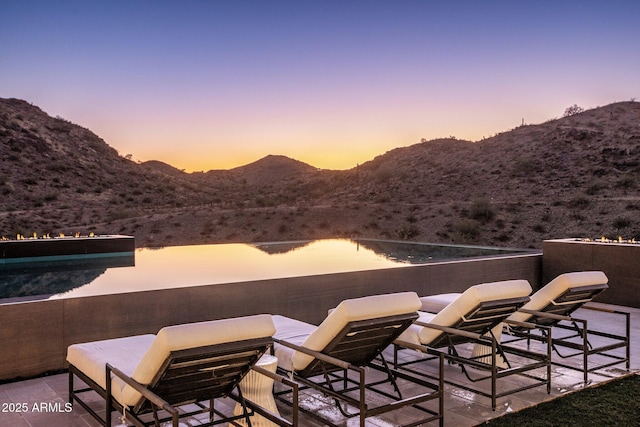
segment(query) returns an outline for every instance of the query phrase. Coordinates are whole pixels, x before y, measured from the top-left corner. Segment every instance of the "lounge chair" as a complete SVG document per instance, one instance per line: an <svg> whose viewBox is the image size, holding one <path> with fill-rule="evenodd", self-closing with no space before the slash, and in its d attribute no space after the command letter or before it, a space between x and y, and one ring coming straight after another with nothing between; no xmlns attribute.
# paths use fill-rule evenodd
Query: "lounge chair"
<svg viewBox="0 0 640 427"><path fill-rule="evenodd" d="M459 364L468 381L452 380L445 372L445 382L487 397L491 398L491 406L495 411L497 398L545 384L550 394L550 342L546 353L523 350L518 348L512 349L501 345L494 332L502 329L502 323L513 313L528 301L531 287L526 280L512 280L476 285L471 287L461 294L456 294L437 314L421 311L418 320L394 342L394 365L410 370L415 373L420 372L410 366L431 358L430 356L399 359L400 350L417 349L426 353L424 349L446 349L447 353L446 358L450 361ZM512 387L501 392L497 392L497 380L515 374L528 377L532 381L519 387ZM479 347L490 350L463 356L471 343L476 351ZM486 388L472 385L479 381L490 382L490 392L486 392ZM536 326L523 322L517 322L518 327L531 328ZM489 372L488 374L478 373L472 375L468 368ZM506 362L506 368L500 364L500 358ZM544 371L544 374L531 371L535 370Z"/></svg>
<svg viewBox="0 0 640 427"><path fill-rule="evenodd" d="M414 419L409 426L436 421L443 425L443 385L441 376L437 381L431 382L391 368L384 359L382 352L418 317L419 299L413 291L393 294L371 296L343 301L317 326L282 316L272 316L276 327L274 350L278 360L278 373L292 377L306 388L313 388L338 406L329 406L339 420L323 415L316 410L307 411L312 416L331 426L347 418L359 416L359 426L364 426L366 418L379 415L407 406L415 407L418 419ZM376 393L378 400L372 401L371 393ZM440 373L443 368L443 359L440 355ZM431 402L427 408L427 401L437 401L437 405ZM411 390L399 390L407 387Z"/></svg>
<svg viewBox="0 0 640 427"><path fill-rule="evenodd" d="M551 361L554 365L583 372L583 381L588 383L588 373L625 362L627 371L630 365L630 313L597 307L588 304L595 297L608 288L608 278L602 271L585 271L561 274L531 296L531 300L516 313L510 316L509 320L528 322L553 328L552 346L556 357ZM576 317L573 313L579 309L597 310L601 312L624 316L626 321L625 335L615 334L611 331L603 331L602 327L595 329L587 329L587 320ZM504 343L511 343L526 339L528 346L531 340L545 340L544 331L526 330L512 328L509 332L510 336L505 336ZM573 358L573 363L567 363L562 360ZM618 349L625 349L624 353Z"/></svg>
<svg viewBox="0 0 640 427"><path fill-rule="evenodd" d="M294 406L292 423L264 409L243 398L239 383L258 360L273 344L272 337L275 329L270 315L257 315L245 317L164 327L155 335L150 334L69 345L67 356L69 367L69 399L72 404L74 399L104 426L111 426L112 411L118 411L136 426L157 425L170 421L174 427L178 427L180 417L196 417L204 425L212 425L235 420L245 420L249 425L251 417L255 412L282 426L297 425L297 410ZM214 406L214 400L228 396L242 406L241 415L227 415ZM291 387L297 397L297 384L254 366L253 369ZM101 417L90 403L95 400L95 392L105 401L105 419ZM74 377L79 378L84 384L74 385Z"/></svg>

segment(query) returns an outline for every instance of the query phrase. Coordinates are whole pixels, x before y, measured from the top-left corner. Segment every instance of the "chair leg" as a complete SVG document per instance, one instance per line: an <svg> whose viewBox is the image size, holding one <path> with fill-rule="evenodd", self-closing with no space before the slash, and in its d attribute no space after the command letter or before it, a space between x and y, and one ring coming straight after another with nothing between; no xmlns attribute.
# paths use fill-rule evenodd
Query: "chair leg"
<svg viewBox="0 0 640 427"><path fill-rule="evenodd" d="M343 409L340 401L335 397L333 400L339 411L344 417L350 417L354 414L349 414L346 409ZM328 374L324 371L323 375L328 388L332 391L335 392L332 381ZM347 377L346 379L347 374L346 369L343 373L344 383L345 384L344 388L347 389Z"/></svg>
<svg viewBox="0 0 640 427"><path fill-rule="evenodd" d="M112 414L111 416L112 408L112 396L111 391L112 383L111 374L111 370L110 366L106 366L106 386L105 409L105 427L111 427L112 421Z"/></svg>
<svg viewBox="0 0 640 427"><path fill-rule="evenodd" d="M387 374L388 379L391 383L394 389L398 396L399 400L402 400L402 394L397 383L396 379L390 369L387 362L386 363L386 359L382 353L380 353L380 358L382 362L382 364Z"/></svg>
<svg viewBox="0 0 640 427"><path fill-rule="evenodd" d="M153 413L154 423L156 427L160 427L159 416L158 418L157 407L154 405L152 405Z"/></svg>
<svg viewBox="0 0 640 427"><path fill-rule="evenodd" d="M626 339L625 337L626 345L626 370L629 371L630 369L630 356L631 358L630 349L630 336L631 332L630 321L630 313L626 312L627 313L622 313L627 316L626 317Z"/></svg>
<svg viewBox="0 0 640 427"><path fill-rule="evenodd" d="M583 349L582 347L583 355L583 377L585 386L588 382L588 351L591 346L588 340L588 333L586 319L584 322L584 328L581 332L583 340ZM574 325L577 329L577 326L574 321Z"/></svg>
<svg viewBox="0 0 640 427"><path fill-rule="evenodd" d="M68 402L73 405L73 393L74 387L73 374L71 370L69 370L68 377Z"/></svg>
<svg viewBox="0 0 640 427"><path fill-rule="evenodd" d="M367 410L365 391L366 386L365 371L360 369L359 387L360 397L359 407L360 417L360 427L365 427L366 412Z"/></svg>
<svg viewBox="0 0 640 427"><path fill-rule="evenodd" d="M69 403L75 403L79 405L91 415L100 425L105 426L107 425L105 419L100 415L86 402L81 398L80 394L91 391L92 390L97 392L106 399L106 393L102 393L98 392L99 386L96 384L89 378L85 376L72 365L69 365L69 371L68 386L69 386L68 395ZM76 383L73 377L76 377L84 382L88 386L85 388L76 389Z"/></svg>
<svg viewBox="0 0 640 427"><path fill-rule="evenodd" d="M246 422L248 427L252 427L252 424L249 413L244 396L243 396L241 388L238 386L236 386L236 390L237 390L240 403L242 407L243 412L243 416Z"/></svg>

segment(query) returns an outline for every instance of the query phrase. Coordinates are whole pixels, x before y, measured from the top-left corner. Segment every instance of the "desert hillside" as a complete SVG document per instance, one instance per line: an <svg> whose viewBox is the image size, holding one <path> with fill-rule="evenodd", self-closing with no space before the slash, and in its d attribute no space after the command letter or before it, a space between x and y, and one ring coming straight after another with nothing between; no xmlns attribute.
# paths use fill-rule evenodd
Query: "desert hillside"
<svg viewBox="0 0 640 427"><path fill-rule="evenodd" d="M54 118L29 103L14 99L0 99L0 235L88 232L135 234L138 247L221 242L293 240L332 237L361 237L540 248L543 239L580 236L640 237L640 103L623 101L536 125L524 125L477 142L448 139L426 141L393 150L346 172L323 170L277 154L238 168L189 174L158 161L136 163L122 156L91 131L59 117Z"/></svg>

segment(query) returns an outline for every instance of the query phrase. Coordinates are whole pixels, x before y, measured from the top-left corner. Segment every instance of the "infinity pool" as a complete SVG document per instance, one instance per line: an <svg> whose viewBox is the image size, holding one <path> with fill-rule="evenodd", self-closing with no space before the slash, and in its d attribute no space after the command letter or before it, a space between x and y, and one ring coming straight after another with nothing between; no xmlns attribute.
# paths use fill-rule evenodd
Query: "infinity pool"
<svg viewBox="0 0 640 427"><path fill-rule="evenodd" d="M15 267L5 266L0 270L0 303L26 299L55 299L171 288L339 273L402 267L465 258L505 256L528 251L499 248L444 245L361 239L328 239L324 240L248 244L220 244L168 247L160 249L139 248L135 253L96 257L70 256L63 260L45 263L20 262Z"/></svg>

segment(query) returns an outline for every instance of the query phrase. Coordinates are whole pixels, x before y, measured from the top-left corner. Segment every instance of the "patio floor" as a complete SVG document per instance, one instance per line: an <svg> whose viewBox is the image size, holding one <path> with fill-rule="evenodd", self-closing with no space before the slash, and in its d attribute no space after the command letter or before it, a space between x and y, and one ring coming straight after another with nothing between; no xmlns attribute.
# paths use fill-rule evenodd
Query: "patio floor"
<svg viewBox="0 0 640 427"><path fill-rule="evenodd" d="M68 413L66 410L68 379L67 373L0 385L0 425L17 427L40 426L52 427L97 426L97 422L78 405L74 405ZM465 427L478 425L484 421L546 401L583 387L581 372L561 368L553 367L551 395L546 394L545 387L540 387L499 398L497 409L492 412L489 399L449 385L445 385L445 426ZM617 308L631 313L631 372L640 372L640 309L613 306L602 304L594 304L602 307ZM619 316L615 317L609 314L587 310L579 310L574 316L587 319L590 325L596 325L596 329L623 334L624 326L619 323ZM622 364L590 375L590 386L627 373ZM394 418L371 418L367 425L382 427L389 427L402 423L403 411L398 411ZM300 425L314 427L323 425L302 415ZM357 425L357 420L351 419L345 426ZM114 417L113 426L120 425L119 417ZM449 373L455 367L447 367L447 374L454 375ZM288 408L282 407L280 411L286 414Z"/></svg>

